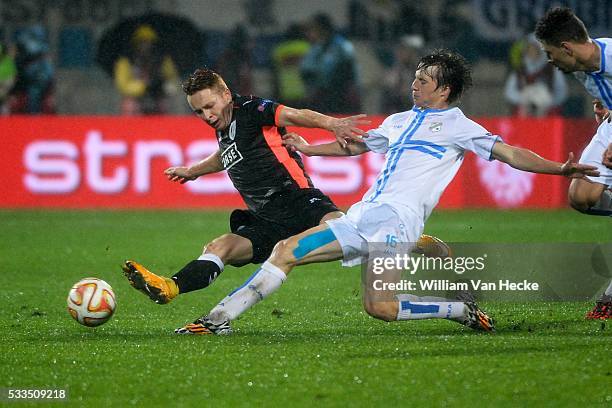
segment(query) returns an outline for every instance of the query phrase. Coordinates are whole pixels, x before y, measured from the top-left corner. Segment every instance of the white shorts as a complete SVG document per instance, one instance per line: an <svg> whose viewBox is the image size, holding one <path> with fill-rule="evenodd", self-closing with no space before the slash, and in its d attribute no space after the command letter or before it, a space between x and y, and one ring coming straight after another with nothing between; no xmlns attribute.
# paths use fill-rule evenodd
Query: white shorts
<svg viewBox="0 0 612 408"><path fill-rule="evenodd" d="M368 253L368 243L385 243L392 239L399 244L415 244L423 231L424 225L423 219L411 213L399 215L395 208L385 203L358 202L349 209L347 214L339 218L326 221L341 246L343 254L342 266L353 266L366 262Z"/></svg>
<svg viewBox="0 0 612 408"><path fill-rule="evenodd" d="M596 183L603 184L607 186L612 186L612 170L607 168L602 164L603 154L612 141L612 124L605 120L599 127L596 132L591 141L582 153L579 163L589 165L595 166L601 175L597 177L592 177L588 176L588 179Z"/></svg>

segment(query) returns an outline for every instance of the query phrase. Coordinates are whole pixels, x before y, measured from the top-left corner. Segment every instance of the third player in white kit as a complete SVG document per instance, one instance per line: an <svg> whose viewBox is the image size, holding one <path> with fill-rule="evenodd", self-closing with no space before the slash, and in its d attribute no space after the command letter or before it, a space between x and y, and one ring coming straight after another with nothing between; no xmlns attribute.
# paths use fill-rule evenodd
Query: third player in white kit
<svg viewBox="0 0 612 408"><path fill-rule="evenodd" d="M598 111L597 107L599 126L596 133L582 154L579 162L594 166L599 170L600 176L571 181L569 192L569 200L572 207L585 214L594 215L612 216L612 154L612 124L607 110L612 108L612 39L608 38L591 39L582 21L568 8L552 8L536 24L536 36L541 43L549 58L549 62L565 73L572 73L592 96L600 101L605 107ZM586 317L590 319L607 319L612 317L612 282Z"/></svg>

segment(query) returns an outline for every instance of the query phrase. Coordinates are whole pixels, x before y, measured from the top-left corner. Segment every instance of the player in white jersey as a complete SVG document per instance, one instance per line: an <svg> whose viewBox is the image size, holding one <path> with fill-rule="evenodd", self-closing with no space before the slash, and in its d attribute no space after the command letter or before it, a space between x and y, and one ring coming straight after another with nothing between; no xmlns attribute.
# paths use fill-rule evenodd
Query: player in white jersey
<svg viewBox="0 0 612 408"><path fill-rule="evenodd" d="M466 151L470 151L487 160L500 160L518 169L540 173L581 177L587 174L597 175L593 167L575 163L571 154L566 164L545 160L529 150L505 145L502 140L465 116L459 108L451 106L471 83L470 69L463 57L450 51L440 50L424 57L420 61L412 87L414 106L412 110L389 116L378 129L370 130L362 142L353 143L344 148L337 143L310 146L295 134L286 137L286 144L308 155L324 155L341 156L361 154L370 151L387 155L384 168L362 200L351 207L345 216L308 230L278 243L269 259L239 288L226 297L206 316L177 330L181 334L225 334L231 331L229 322L280 287L291 270L298 265L342 259L345 266L361 263L369 255L367 245L374 242L403 243L407 254L423 230L424 224L445 189L460 168ZM375 288L366 286L363 297L365 310L373 317L388 321L439 318L455 321L477 330L493 331L493 321L469 298L451 301L439 298L434 301L407 294L397 294L385 300L379 300Z"/></svg>
<svg viewBox="0 0 612 408"><path fill-rule="evenodd" d="M550 62L565 73L573 73L589 93L598 100L594 107L599 126L596 133L582 154L579 162L597 167L600 173L599 177L572 180L569 190L569 200L572 207L585 214L594 215L612 216L612 140L612 126L608 109L612 109L612 38L591 39L582 21L568 8L552 8L536 24L536 37L541 42ZM612 281L592 310L586 314L588 319L605 319L612 318Z"/></svg>

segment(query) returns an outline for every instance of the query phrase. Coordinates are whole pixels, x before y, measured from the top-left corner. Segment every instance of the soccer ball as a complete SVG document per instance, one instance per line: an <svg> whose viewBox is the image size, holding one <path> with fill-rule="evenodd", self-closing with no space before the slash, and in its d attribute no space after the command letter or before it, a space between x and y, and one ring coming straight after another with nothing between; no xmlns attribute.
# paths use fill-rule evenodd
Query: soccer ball
<svg viewBox="0 0 612 408"><path fill-rule="evenodd" d="M90 327L98 326L104 323L110 319L115 311L116 305L115 296L111 287L107 282L97 278L85 278L74 284L69 293L67 300L67 304L68 310L72 317L81 324Z"/></svg>

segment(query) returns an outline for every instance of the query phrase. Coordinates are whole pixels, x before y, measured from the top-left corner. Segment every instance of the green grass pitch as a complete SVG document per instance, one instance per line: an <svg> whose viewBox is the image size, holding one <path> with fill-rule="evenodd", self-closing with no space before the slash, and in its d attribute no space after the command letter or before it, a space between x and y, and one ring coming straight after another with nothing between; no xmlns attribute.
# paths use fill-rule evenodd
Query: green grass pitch
<svg viewBox="0 0 612 408"><path fill-rule="evenodd" d="M600 406L612 404L612 340L610 327L583 318L591 303L492 303L483 305L497 319L498 334L479 334L447 321L385 323L372 319L361 310L359 269L343 269L336 263L307 266L296 270L281 290L236 321L237 333L228 337L175 336L171 330L201 315L252 273L255 267L228 268L211 288L182 296L167 306L155 305L130 287L118 268L123 259L135 258L155 271L169 275L199 254L203 243L227 231L227 212L156 212L0 211L0 306L0 387L15 389L36 388L67 388L70 400L60 405L83 406L211 406L314 406ZM571 242L612 241L612 230L609 218L584 216L569 211L523 212L482 211L435 212L425 230L450 242ZM65 299L72 284L85 276L98 276L113 285L119 306L111 322L93 330L79 325L66 312Z"/></svg>

